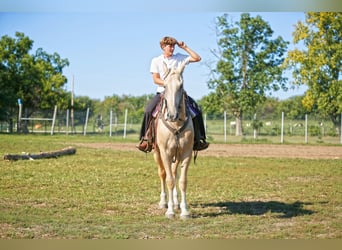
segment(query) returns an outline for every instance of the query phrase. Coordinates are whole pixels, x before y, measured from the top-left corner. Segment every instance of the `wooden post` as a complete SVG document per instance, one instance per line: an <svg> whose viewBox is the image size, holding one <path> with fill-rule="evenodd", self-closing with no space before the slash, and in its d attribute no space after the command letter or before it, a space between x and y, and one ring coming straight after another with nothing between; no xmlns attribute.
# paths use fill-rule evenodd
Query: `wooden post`
<svg viewBox="0 0 342 250"><path fill-rule="evenodd" d="M85 122L84 129L84 137L86 134L88 122L89 112L89 106L87 109Z"/></svg>
<svg viewBox="0 0 342 250"><path fill-rule="evenodd" d="M72 83L71 98L71 128L72 134L75 132L74 127L74 74L73 76Z"/></svg>
<svg viewBox="0 0 342 250"><path fill-rule="evenodd" d="M227 135L226 131L227 129L226 128L227 122L226 115L227 117L226 113L227 114L225 110L224 112L224 141L226 144L227 140Z"/></svg>
<svg viewBox="0 0 342 250"><path fill-rule="evenodd" d="M70 134L69 133L69 109L67 109L66 114L66 135Z"/></svg>
<svg viewBox="0 0 342 250"><path fill-rule="evenodd" d="M281 138L280 142L283 143L284 141L284 112L282 112L281 127Z"/></svg>
<svg viewBox="0 0 342 250"><path fill-rule="evenodd" d="M254 125L253 128L253 137L255 141L257 138L257 129ZM256 118L257 120L256 116L256 112L254 115L254 119L253 117L254 121L255 125L256 123Z"/></svg>
<svg viewBox="0 0 342 250"><path fill-rule="evenodd" d="M124 129L124 133L123 138L127 138L126 137L127 121L128 111L129 110L125 109L125 114Z"/></svg>
<svg viewBox="0 0 342 250"><path fill-rule="evenodd" d="M56 119L57 109L57 105L55 105L54 110L53 118L52 119L51 134L52 136L54 132L55 121Z"/></svg>
<svg viewBox="0 0 342 250"><path fill-rule="evenodd" d="M17 125L18 123L17 127L18 125L17 129L17 132L21 132L21 126L22 110L22 103L21 99L18 99L19 111L18 117L18 121Z"/></svg>
<svg viewBox="0 0 342 250"><path fill-rule="evenodd" d="M110 115L109 130L109 136L112 137L112 126L113 118L112 120L113 116L113 112L114 111L110 110Z"/></svg>
<svg viewBox="0 0 342 250"><path fill-rule="evenodd" d="M308 116L309 115L305 114L305 143L308 143Z"/></svg>

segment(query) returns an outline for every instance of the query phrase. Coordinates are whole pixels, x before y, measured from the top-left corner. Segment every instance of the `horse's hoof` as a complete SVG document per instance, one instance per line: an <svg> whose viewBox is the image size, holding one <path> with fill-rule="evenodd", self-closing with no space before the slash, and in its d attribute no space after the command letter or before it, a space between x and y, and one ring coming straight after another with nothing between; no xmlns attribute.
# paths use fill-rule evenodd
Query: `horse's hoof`
<svg viewBox="0 0 342 250"><path fill-rule="evenodd" d="M159 204L159 209L163 209L167 208L167 204Z"/></svg>
<svg viewBox="0 0 342 250"><path fill-rule="evenodd" d="M184 215L180 215L180 217L182 220L186 220L191 218L190 214L186 214Z"/></svg>
<svg viewBox="0 0 342 250"><path fill-rule="evenodd" d="M168 213L170 214L167 213L165 214L166 218L170 219L174 219L175 218L175 214L173 213Z"/></svg>

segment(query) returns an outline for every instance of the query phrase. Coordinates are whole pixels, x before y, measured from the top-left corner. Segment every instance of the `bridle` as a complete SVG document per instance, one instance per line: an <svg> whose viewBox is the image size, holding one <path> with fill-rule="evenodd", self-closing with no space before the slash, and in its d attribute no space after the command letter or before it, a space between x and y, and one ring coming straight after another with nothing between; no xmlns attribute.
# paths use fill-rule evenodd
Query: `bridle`
<svg viewBox="0 0 342 250"><path fill-rule="evenodd" d="M180 111L182 105L184 105L185 115L185 119L182 125L182 126L176 128L170 125L170 123L175 122L182 122L182 119L178 117L177 118L175 121L170 121L169 116L164 114L166 113L167 115L168 106L167 99L166 101L165 94L162 102L163 108L161 109L165 112L161 112L160 114L160 118L163 122L164 124L173 134L178 135L182 133L187 125L189 121L190 114L188 109L186 105L186 94L183 88L181 88L180 91L181 99L179 104L177 108L179 112L179 109Z"/></svg>

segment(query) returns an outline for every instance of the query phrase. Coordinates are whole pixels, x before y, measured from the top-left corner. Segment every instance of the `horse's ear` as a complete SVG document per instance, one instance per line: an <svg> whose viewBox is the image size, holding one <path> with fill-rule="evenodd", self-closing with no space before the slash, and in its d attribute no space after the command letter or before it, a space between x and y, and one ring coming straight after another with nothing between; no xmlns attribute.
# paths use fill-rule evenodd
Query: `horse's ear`
<svg viewBox="0 0 342 250"><path fill-rule="evenodd" d="M184 69L186 65L186 61L183 61L178 67L178 69L177 69L180 73L181 74L182 74Z"/></svg>

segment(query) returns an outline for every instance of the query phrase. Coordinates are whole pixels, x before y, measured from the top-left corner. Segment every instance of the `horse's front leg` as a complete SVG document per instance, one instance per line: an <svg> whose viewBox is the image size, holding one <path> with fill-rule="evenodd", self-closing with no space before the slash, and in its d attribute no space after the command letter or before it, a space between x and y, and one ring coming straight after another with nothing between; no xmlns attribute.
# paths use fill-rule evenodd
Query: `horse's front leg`
<svg viewBox="0 0 342 250"><path fill-rule="evenodd" d="M177 170L179 162L179 160L176 160L176 161L172 163L172 172L175 182L175 184L173 190L173 198L174 206L173 204L175 210L179 209L179 206L178 195L176 181L177 183Z"/></svg>
<svg viewBox="0 0 342 250"><path fill-rule="evenodd" d="M181 200L180 205L181 213L180 215L181 219L186 219L190 217L190 213L188 209L186 198L187 182L187 173L191 157L189 159L185 159L182 164L180 177L179 180L179 187L181 194Z"/></svg>
<svg viewBox="0 0 342 250"><path fill-rule="evenodd" d="M172 159L168 159L170 158L166 155L165 155L160 156L164 159L163 164L164 162L164 168L166 176L166 178L165 178L168 194L168 203L167 210L165 214L166 217L169 218L174 218L175 215L174 210L174 205L173 192L175 188L175 180L174 176L172 172Z"/></svg>
<svg viewBox="0 0 342 250"><path fill-rule="evenodd" d="M167 207L166 196L165 183L166 185L166 174L164 169L159 168L159 171L158 169L160 179L161 189L160 197L159 208L165 208Z"/></svg>
<svg viewBox="0 0 342 250"><path fill-rule="evenodd" d="M165 188L166 184L166 174L163 163L162 162L160 158L160 153L158 149L157 148L154 154L155 161L157 162L158 166L158 174L160 179L161 191L160 195L159 208L165 208L167 207L166 196L166 192Z"/></svg>
<svg viewBox="0 0 342 250"><path fill-rule="evenodd" d="M168 172L166 169L166 182L168 190L168 207L166 213L165 212L166 217L170 218L174 218L175 215L174 210L174 206L173 191L175 187L175 180L170 170Z"/></svg>

